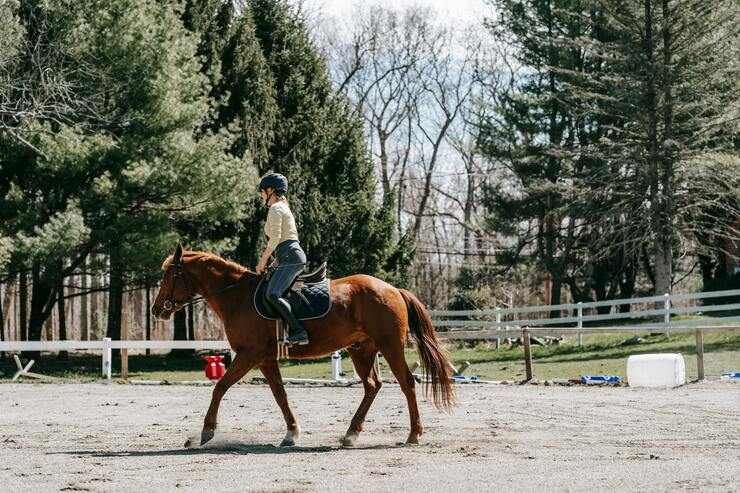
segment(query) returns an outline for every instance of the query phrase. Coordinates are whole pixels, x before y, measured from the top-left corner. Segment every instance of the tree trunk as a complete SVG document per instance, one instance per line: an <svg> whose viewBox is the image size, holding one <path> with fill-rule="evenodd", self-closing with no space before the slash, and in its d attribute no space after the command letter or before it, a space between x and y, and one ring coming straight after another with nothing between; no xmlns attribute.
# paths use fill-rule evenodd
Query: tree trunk
<svg viewBox="0 0 740 493"><path fill-rule="evenodd" d="M15 298L14 293L15 289L14 288L15 280L13 275L6 283L6 287L4 296L2 300L0 300L3 304L4 310L4 315L2 319L2 322L6 328L6 340L12 340L12 334L11 327L16 327L18 326L14 323L16 310L14 310ZM11 314L13 314L13 318L11 320Z"/></svg>
<svg viewBox="0 0 740 493"><path fill-rule="evenodd" d="M19 275L19 323L20 331L19 338L22 342L28 340L28 314L27 310L28 306L28 286L27 282L28 278L27 271L23 270Z"/></svg>
<svg viewBox="0 0 740 493"><path fill-rule="evenodd" d="M67 328L66 324L65 301L64 294L63 279L60 279L59 285L57 289L58 295L57 303L58 313L59 335L59 340L62 341L67 340ZM58 357L61 360L68 360L68 352L63 350L59 352Z"/></svg>
<svg viewBox="0 0 740 493"><path fill-rule="evenodd" d="M670 293L672 271L671 230L666 191L663 187L665 174L664 163L659 147L658 124L658 109L656 76L658 71L655 61L655 50L653 38L653 32L654 22L652 0L644 0L645 24L644 48L648 65L647 70L648 76L647 80L645 109L648 119L647 134L651 213L651 222L653 237L654 270L655 280L654 287L656 295Z"/></svg>
<svg viewBox="0 0 740 493"><path fill-rule="evenodd" d="M173 340L179 340L181 341L188 340L187 335L187 318L185 309L181 309L174 313L173 319L174 329ZM191 355L195 352L189 349L173 349L168 355L172 357L182 357Z"/></svg>
<svg viewBox="0 0 740 493"><path fill-rule="evenodd" d="M141 329L142 334L141 338L143 338L143 315L142 311L144 302L143 298L144 294L140 287L131 293L132 303L133 309L132 307L131 327L129 330L129 337L139 339L139 332Z"/></svg>
<svg viewBox="0 0 740 493"><path fill-rule="evenodd" d="M557 305L561 303L561 297L562 279L559 274L553 274L552 277L552 281L550 297L550 305ZM559 318L561 313L560 309L550 310L550 318Z"/></svg>
<svg viewBox="0 0 740 493"><path fill-rule="evenodd" d="M85 340L90 340L88 306L89 299L88 301L89 294L83 294L80 298L80 340L87 341ZM82 293L86 292L88 287L87 260L85 260L81 266L80 286Z"/></svg>
<svg viewBox="0 0 740 493"><path fill-rule="evenodd" d="M386 145L388 136L381 128L377 129L378 134L380 154L381 175L381 179L383 190L383 196L385 197L389 195L391 191L390 179L388 169L388 157Z"/></svg>
<svg viewBox="0 0 740 493"><path fill-rule="evenodd" d="M31 310L28 328L28 339L32 341L40 341L44 327L50 316L56 299L56 283L48 271L42 272L41 266L38 262L34 262L32 270ZM38 351L24 353L24 357L31 359L40 360L40 351Z"/></svg>
<svg viewBox="0 0 740 493"><path fill-rule="evenodd" d="M471 255L472 244L471 239L471 231L470 227L472 219L472 214L474 205L475 179L472 168L468 168L467 183L466 198L464 206L464 222L466 227L464 229L464 252L463 254L464 262L467 262L469 255Z"/></svg>
<svg viewBox="0 0 740 493"><path fill-rule="evenodd" d="M194 308L192 304L187 307L187 312L188 334L188 340L195 340L195 329L194 312Z"/></svg>
<svg viewBox="0 0 740 493"><path fill-rule="evenodd" d="M3 298L2 293L3 295L2 283L0 283L0 341L6 341L5 326L5 320L3 308ZM2 352L0 352L0 360L4 356ZM9 285L5 287L6 293L9 289Z"/></svg>
<svg viewBox="0 0 740 493"><path fill-rule="evenodd" d="M673 166L674 155L672 130L673 118L673 104L671 75L672 59L671 16L668 0L662 0L663 17L662 21L663 51L663 76L661 82L663 86L663 136L660 148L662 169L659 178L660 182L659 217L655 266L656 264L656 294L671 293L672 289L672 264L673 256L672 247L673 229L672 225L673 215Z"/></svg>
<svg viewBox="0 0 740 493"><path fill-rule="evenodd" d="M123 294L123 267L121 262L119 246L113 244L110 248L110 278L108 296L107 336L114 340L120 340L121 336L122 310ZM116 357L120 356L120 350L113 350Z"/></svg>
<svg viewBox="0 0 740 493"><path fill-rule="evenodd" d="M145 311L145 340L151 340L151 297L150 286L147 281L145 289L146 302ZM146 355L150 355L151 351L148 347L146 350Z"/></svg>
<svg viewBox="0 0 740 493"><path fill-rule="evenodd" d="M98 273L93 270L91 275L90 284L91 289L90 298L90 323L88 329L88 335L89 339L98 340L100 332L100 322L101 318L100 311L100 302L99 304L100 293L97 291L100 287L100 278ZM95 266L94 257L91 260L91 267Z"/></svg>

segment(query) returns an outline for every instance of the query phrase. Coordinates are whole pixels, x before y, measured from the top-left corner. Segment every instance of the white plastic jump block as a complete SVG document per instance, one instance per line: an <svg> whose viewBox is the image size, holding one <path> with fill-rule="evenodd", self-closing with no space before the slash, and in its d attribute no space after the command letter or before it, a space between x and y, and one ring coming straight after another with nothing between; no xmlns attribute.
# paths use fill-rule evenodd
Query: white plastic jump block
<svg viewBox="0 0 740 493"><path fill-rule="evenodd" d="M627 363L627 378L629 386L634 387L675 387L685 384L685 363L682 354L665 353L667 354L654 354L634 355L629 357Z"/></svg>

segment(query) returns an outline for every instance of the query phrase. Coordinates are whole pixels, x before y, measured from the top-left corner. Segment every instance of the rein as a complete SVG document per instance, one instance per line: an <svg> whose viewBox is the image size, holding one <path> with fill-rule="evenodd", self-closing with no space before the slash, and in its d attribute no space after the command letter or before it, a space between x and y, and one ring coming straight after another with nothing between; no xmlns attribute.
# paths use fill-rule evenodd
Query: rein
<svg viewBox="0 0 740 493"><path fill-rule="evenodd" d="M178 263L173 264L173 282L169 298L162 303L165 310L176 312L186 306L191 306L207 300L204 296L196 296L192 280L188 274L184 269L184 265L181 259ZM188 301L178 301L174 299L174 295L176 284L178 278L182 278L186 285L186 289L188 293ZM209 296L219 294L237 286L241 284L247 277L244 276L234 283L207 294ZM263 275L269 274L272 270L268 267ZM252 272L247 269L247 274Z"/></svg>

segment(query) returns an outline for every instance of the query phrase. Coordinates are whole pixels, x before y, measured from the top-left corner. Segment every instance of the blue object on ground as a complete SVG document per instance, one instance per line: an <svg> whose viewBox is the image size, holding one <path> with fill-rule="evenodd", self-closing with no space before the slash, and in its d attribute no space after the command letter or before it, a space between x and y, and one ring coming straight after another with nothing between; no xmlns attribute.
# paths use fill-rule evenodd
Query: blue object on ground
<svg viewBox="0 0 740 493"><path fill-rule="evenodd" d="M458 375L454 375L451 377L453 381L460 382L474 382L479 380L479 376L472 376Z"/></svg>
<svg viewBox="0 0 740 493"><path fill-rule="evenodd" d="M621 378L616 375L585 375L581 377L581 384L616 384L620 382Z"/></svg>
<svg viewBox="0 0 740 493"><path fill-rule="evenodd" d="M721 379L730 380L740 380L740 371L728 371L730 372L726 372L721 375Z"/></svg>

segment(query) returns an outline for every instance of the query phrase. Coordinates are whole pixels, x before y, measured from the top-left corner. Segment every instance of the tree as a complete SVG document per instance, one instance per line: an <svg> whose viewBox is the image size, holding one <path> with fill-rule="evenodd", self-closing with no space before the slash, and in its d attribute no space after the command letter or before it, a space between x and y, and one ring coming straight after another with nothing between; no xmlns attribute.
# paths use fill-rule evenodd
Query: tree
<svg viewBox="0 0 740 493"><path fill-rule="evenodd" d="M599 19L613 34L613 39L595 41L591 47L606 62L601 77L588 76L574 79L572 86L578 98L587 102L599 98L603 104L587 106L602 114L609 114L613 124L607 133L584 152L607 163L603 173L595 174L597 202L604 204L600 211L610 217L630 211L629 223L616 230L620 243L630 245L630 251L641 249L646 260L644 265L657 293L669 293L672 289L676 259L694 250L698 241L700 253L718 252L723 244L714 240L719 237L738 240L737 226L732 223L739 213L735 190L740 179L740 169L736 155L736 132L727 128L736 128L738 102L737 93L728 87L738 79L736 22L738 14L731 3L718 0L709 3L690 0L646 0L623 2L603 0L594 7ZM614 241L615 235L604 235L605 241Z"/></svg>
<svg viewBox="0 0 740 493"><path fill-rule="evenodd" d="M386 200L380 208L375 203L375 182L372 165L366 154L361 122L346 99L333 91L325 63L311 41L305 21L296 10L281 0L249 0L247 6L253 20L256 34L274 81L278 110L266 168L286 174L290 180L290 203L295 213L303 245L311 263L330 258L333 275L343 275L356 272L372 274L380 272L391 249L393 202ZM255 255L258 240L264 236L260 228L252 232Z"/></svg>
<svg viewBox="0 0 740 493"><path fill-rule="evenodd" d="M59 64L80 67L73 73L80 100L94 105L88 113L76 113L74 122L34 121L26 124L27 145L5 135L2 141L3 209L14 237L17 263L30 265L33 281L29 335L33 339L40 337L41 327L53 307L60 279L70 275L91 252L108 254L111 275L109 335L119 337L122 290L128 277L140 270L155 271L176 238L176 226L198 223L217 228L220 223L236 222L243 216L247 186L243 177L242 161L228 155L229 141L220 135L205 132L195 135L209 109L207 80L200 72L195 39L187 33L170 7L132 1L113 4L88 0L70 10L64 6L28 6L30 20L42 15L53 28L42 36L58 35L50 45L67 47L67 57L58 60ZM53 269L64 260L64 270Z"/></svg>
<svg viewBox="0 0 740 493"><path fill-rule="evenodd" d="M584 11L585 2L538 0L502 0L493 2L500 17L488 26L494 36L513 47L516 60L527 68L520 71L520 80L515 83L515 90L502 95L481 133L481 151L495 166L503 168L505 181L487 187L483 202L489 212L489 229L514 237L514 242L507 248L503 248L497 257L498 262L509 268L525 262L534 263L548 273L552 281L550 304L559 304L562 286L569 276L569 270L575 265L574 254L580 231L577 214L571 209L577 190L571 184L588 163L569 152L583 136L578 134L579 126L586 124L575 120L564 86L587 63L585 50L570 46L561 49L559 43L589 37L588 26L572 13Z"/></svg>

